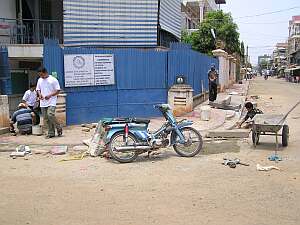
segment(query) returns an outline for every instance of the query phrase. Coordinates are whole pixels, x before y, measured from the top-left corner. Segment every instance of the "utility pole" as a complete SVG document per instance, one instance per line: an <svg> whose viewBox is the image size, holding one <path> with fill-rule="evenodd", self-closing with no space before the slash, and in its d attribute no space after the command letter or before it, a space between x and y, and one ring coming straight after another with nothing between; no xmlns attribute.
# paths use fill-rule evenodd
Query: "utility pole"
<svg viewBox="0 0 300 225"><path fill-rule="evenodd" d="M249 48L247 44L246 53L246 58L245 56L246 59L246 63L245 61L246 67L247 69L248 65L248 54Z"/></svg>
<svg viewBox="0 0 300 225"><path fill-rule="evenodd" d="M23 44L23 37L24 39L23 34L23 15L22 6L23 8L22 4L22 0L19 0L19 12L18 16L20 28L21 36L21 44Z"/></svg>
<svg viewBox="0 0 300 225"><path fill-rule="evenodd" d="M161 0L158 0L158 9L157 13L158 11L157 20L157 46L160 46L161 44L160 28L160 12Z"/></svg>

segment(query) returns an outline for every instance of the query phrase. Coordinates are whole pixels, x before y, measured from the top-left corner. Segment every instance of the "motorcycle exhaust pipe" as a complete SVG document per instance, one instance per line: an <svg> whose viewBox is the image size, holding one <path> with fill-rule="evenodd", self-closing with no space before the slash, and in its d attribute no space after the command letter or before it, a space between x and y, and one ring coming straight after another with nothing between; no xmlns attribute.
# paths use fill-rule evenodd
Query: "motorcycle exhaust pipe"
<svg viewBox="0 0 300 225"><path fill-rule="evenodd" d="M119 152L133 150L135 151L136 150L141 150L146 151L144 150L149 150L153 149L152 147L148 146L124 146L122 147L115 147L116 152L117 151L121 151Z"/></svg>

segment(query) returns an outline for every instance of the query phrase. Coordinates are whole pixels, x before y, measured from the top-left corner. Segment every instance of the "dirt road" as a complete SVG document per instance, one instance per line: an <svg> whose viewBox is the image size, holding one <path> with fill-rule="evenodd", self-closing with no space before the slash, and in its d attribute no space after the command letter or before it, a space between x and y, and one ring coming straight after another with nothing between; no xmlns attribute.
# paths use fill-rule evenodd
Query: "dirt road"
<svg viewBox="0 0 300 225"><path fill-rule="evenodd" d="M150 160L142 158L137 162L129 164L119 164L99 158L88 158L80 161L58 162L61 157L33 155L28 160L20 159L9 159L8 153L0 153L0 225L7 225L32 224L39 225L80 225L163 224L190 224L271 225L295 225L300 224L300 156L299 148L300 140L300 106L289 117L288 122L290 126L291 135L289 147L279 152L284 160L276 165L282 169L282 171L256 172L256 164L267 165L275 165L266 159L275 150L274 137L261 137L262 144L253 150L250 139L241 141L240 146L240 152L214 155L200 155L194 158L181 158L171 151L164 152L157 158ZM266 80L257 79L251 83L250 95L259 95L258 106L267 113L285 113L300 96L300 86L273 79ZM235 169L231 169L220 164L224 156L238 157L243 161L250 163L250 167L239 166ZM224 143L217 143L219 148ZM231 145L223 145L229 149Z"/></svg>

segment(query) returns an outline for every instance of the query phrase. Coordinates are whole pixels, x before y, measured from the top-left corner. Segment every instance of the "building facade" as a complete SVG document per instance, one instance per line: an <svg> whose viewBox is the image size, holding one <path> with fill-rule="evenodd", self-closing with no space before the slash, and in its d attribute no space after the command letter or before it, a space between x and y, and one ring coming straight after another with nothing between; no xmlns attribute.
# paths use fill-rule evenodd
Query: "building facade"
<svg viewBox="0 0 300 225"><path fill-rule="evenodd" d="M290 64L296 64L300 65L300 15L298 16L294 16L293 15L292 20L289 21L289 29L288 48L288 59Z"/></svg>
<svg viewBox="0 0 300 225"><path fill-rule="evenodd" d="M274 67L282 66L286 66L288 62L287 63L288 49L288 43L277 43L272 56Z"/></svg>
<svg viewBox="0 0 300 225"><path fill-rule="evenodd" d="M217 10L219 8L220 4L226 4L226 0L185 0L187 1L183 1L181 9L182 17L182 30L186 30L190 33L196 30L198 24L199 24L203 21L205 17L208 12Z"/></svg>
<svg viewBox="0 0 300 225"><path fill-rule="evenodd" d="M264 54L266 55L258 56L258 62L259 70L267 69L271 69L272 65L272 57L270 55Z"/></svg>
<svg viewBox="0 0 300 225"><path fill-rule="evenodd" d="M175 42L180 40L181 32L181 0L128 0L124 1L116 0L88 0L84 1L74 0L23 0L19 1L5 0L0 0L0 43L13 44L43 44L44 38L56 39L62 44L69 46L79 46L116 47L156 47L162 45L168 47L170 42Z"/></svg>

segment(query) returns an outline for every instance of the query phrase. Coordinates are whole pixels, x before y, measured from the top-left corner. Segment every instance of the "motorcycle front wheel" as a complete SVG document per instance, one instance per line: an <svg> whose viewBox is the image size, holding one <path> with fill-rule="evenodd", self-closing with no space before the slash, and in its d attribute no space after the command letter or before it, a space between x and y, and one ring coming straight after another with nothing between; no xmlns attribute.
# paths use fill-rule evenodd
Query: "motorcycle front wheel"
<svg viewBox="0 0 300 225"><path fill-rule="evenodd" d="M126 144L125 136L125 132L120 132L113 135L109 144L109 145L108 149L111 157L117 161L121 163L129 163L133 161L137 158L138 154L137 152L133 150L122 151L118 151L117 152L116 147L118 147L135 146L137 142L136 138L131 134L129 133L128 135L127 142Z"/></svg>
<svg viewBox="0 0 300 225"><path fill-rule="evenodd" d="M203 140L202 137L198 131L193 128L189 127L185 127L180 130L185 138L186 142L187 143L181 144L179 141L180 139L178 135L174 131L173 135L173 139L174 143L173 147L176 153L181 156L184 157L192 157L198 154L202 149L203 144Z"/></svg>

